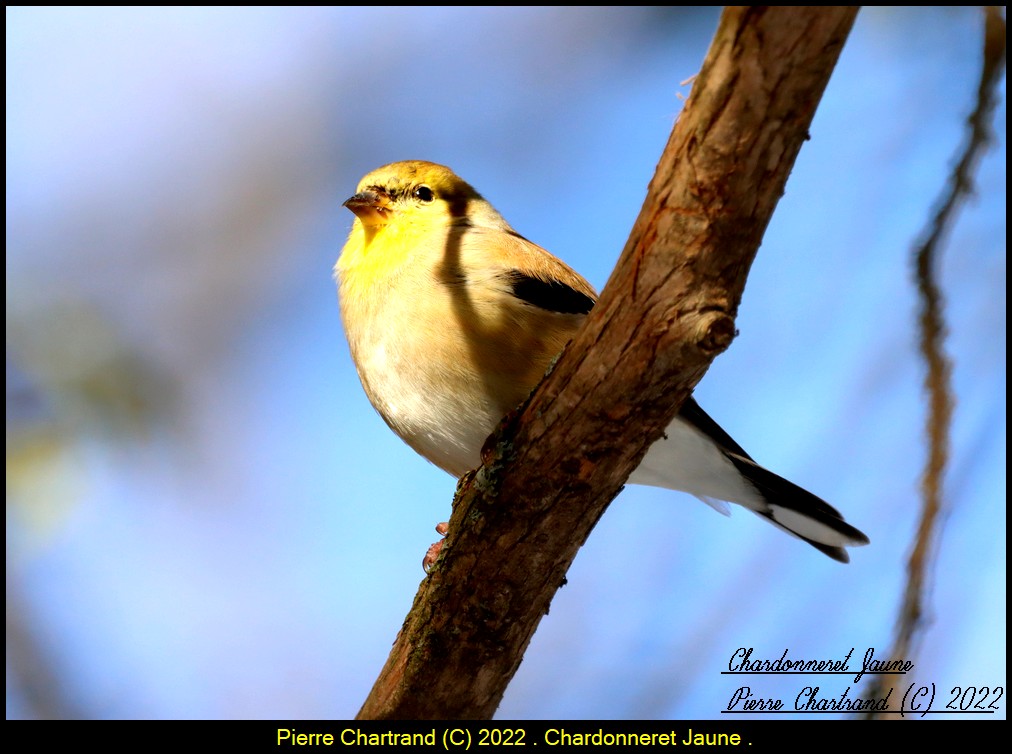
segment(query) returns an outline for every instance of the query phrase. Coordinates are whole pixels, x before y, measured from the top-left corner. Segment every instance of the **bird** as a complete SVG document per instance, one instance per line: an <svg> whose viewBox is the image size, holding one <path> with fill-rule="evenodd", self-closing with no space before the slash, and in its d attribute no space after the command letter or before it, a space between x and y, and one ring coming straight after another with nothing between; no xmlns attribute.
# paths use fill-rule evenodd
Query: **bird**
<svg viewBox="0 0 1012 754"><path fill-rule="evenodd" d="M415 451L456 478L481 465L481 447L503 417L525 400L597 302L597 292L580 274L543 248L521 236L483 196L445 165L414 160L389 163L366 174L344 204L354 215L352 227L334 268L343 325L360 381L372 405L392 430ZM689 396L661 439L651 446L628 482L688 492L728 515L727 502L739 504L838 561L850 562L846 548L868 544L868 538L824 500L759 465Z"/></svg>

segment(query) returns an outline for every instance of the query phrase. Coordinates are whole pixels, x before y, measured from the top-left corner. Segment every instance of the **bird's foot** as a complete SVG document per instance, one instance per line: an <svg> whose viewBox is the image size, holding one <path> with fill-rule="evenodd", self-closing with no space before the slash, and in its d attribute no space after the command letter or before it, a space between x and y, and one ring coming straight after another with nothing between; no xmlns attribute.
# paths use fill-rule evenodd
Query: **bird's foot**
<svg viewBox="0 0 1012 754"><path fill-rule="evenodd" d="M428 572L435 563L440 553L445 540L440 540L429 547L423 559L423 571ZM448 522L442 522L436 525L435 529L438 534L445 537L448 530Z"/></svg>

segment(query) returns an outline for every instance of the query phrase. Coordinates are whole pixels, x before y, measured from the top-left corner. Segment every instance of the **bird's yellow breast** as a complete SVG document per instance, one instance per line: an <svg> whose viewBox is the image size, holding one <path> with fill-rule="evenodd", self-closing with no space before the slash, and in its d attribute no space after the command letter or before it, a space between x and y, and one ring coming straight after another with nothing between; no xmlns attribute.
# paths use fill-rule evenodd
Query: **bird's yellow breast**
<svg viewBox="0 0 1012 754"><path fill-rule="evenodd" d="M434 463L458 476L479 464L480 447L502 417L523 400L542 377L552 358L562 349L583 318L577 315L564 315L535 308L513 296L495 268L489 270L479 247L484 236L461 226L419 233L408 229L391 234L389 225L368 239L354 229L337 265L342 316L359 376L373 405L402 439ZM395 238L397 250L386 248Z"/></svg>

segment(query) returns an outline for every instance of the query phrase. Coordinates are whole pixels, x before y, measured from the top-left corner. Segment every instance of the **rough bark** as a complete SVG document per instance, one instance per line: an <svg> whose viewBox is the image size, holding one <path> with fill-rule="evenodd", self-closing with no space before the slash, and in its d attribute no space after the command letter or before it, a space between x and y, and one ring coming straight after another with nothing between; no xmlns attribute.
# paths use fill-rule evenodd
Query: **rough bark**
<svg viewBox="0 0 1012 754"><path fill-rule="evenodd" d="M486 445L483 467L461 480L444 548L436 567L423 582L387 662L358 717L363 718L488 718L494 713L539 622L583 542L647 449L661 434L716 355L728 347L735 334L735 319L747 274L857 11L853 8L738 8L725 10L706 59L666 147L629 240L599 302L580 331L520 413L511 415Z"/></svg>

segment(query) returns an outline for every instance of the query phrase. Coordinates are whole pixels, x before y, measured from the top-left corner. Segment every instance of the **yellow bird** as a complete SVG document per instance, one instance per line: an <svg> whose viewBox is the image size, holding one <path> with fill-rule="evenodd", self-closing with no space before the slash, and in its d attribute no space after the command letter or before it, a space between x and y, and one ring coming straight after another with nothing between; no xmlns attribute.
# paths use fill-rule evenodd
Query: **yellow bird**
<svg viewBox="0 0 1012 754"><path fill-rule="evenodd" d="M480 449L499 421L535 388L552 360L570 340L598 298L588 281L547 251L519 235L477 191L445 166L423 161L403 161L383 166L366 175L345 204L356 216L351 231L335 267L344 327L361 382L372 404L387 423L410 447L455 478L480 465ZM868 544L867 537L821 499L760 466L689 397L662 439L652 446L629 482L690 492L726 514L726 501L739 503L842 563L850 560L844 547Z"/></svg>

